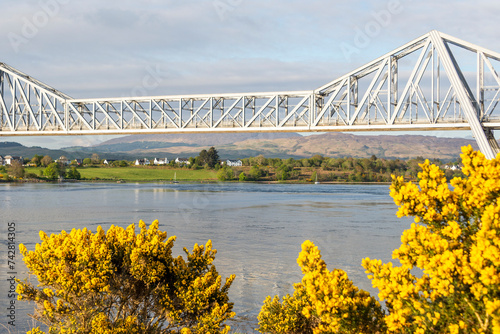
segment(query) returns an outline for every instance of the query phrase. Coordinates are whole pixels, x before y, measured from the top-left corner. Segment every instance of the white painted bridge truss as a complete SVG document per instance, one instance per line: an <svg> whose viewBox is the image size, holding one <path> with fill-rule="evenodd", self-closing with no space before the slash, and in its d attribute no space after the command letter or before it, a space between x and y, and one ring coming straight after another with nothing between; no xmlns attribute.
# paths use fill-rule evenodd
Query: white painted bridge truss
<svg viewBox="0 0 500 334"><path fill-rule="evenodd" d="M74 99L5 64L0 63L0 136L25 135L56 135L215 132L337 131L436 130L471 129L481 151L489 158L493 158L500 150L491 130L500 129L500 78L495 69L500 61L500 54L436 31L431 32L313 91L176 96L136 97L101 99Z"/></svg>

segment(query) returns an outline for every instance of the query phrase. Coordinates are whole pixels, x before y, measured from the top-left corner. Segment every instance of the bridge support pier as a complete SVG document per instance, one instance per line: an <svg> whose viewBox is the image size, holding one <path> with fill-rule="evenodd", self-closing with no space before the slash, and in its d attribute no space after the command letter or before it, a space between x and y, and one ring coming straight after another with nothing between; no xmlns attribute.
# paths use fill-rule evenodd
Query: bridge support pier
<svg viewBox="0 0 500 334"><path fill-rule="evenodd" d="M500 154L500 146L494 136L493 130L489 129L485 129L485 133L491 150L494 156L493 157L494 159L499 152Z"/></svg>

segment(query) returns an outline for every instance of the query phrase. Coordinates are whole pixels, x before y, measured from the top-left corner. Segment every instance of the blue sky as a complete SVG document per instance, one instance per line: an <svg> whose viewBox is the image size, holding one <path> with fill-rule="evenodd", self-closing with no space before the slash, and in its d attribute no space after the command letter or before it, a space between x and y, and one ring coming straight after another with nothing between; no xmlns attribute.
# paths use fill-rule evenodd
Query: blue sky
<svg viewBox="0 0 500 334"><path fill-rule="evenodd" d="M415 1L407 0L371 1L367 0L339 1L313 0L308 1L282 0L190 0L180 1L158 0L113 1L41 0L37 1L3 0L1 6L0 36L2 48L0 60L76 98L84 98L141 95L159 95L290 90L312 90L429 31L435 29L496 51L500 51L499 24L500 1ZM106 136L67 137L4 137L0 139L53 148L76 145L89 145L111 138ZM470 136L468 132L454 133L432 133L432 135L453 136ZM152 75L155 80L145 87L144 78ZM370 28L371 36L362 38Z"/></svg>

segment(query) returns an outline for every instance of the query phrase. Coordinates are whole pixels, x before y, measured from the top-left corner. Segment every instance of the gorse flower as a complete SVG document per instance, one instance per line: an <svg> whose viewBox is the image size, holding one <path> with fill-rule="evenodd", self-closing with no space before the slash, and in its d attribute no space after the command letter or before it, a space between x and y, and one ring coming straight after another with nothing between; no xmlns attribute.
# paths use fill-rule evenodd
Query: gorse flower
<svg viewBox="0 0 500 334"><path fill-rule="evenodd" d="M47 325L50 333L188 333L226 333L231 329L223 323L233 316L232 304L228 302L228 290L235 276L231 276L223 283L213 264L216 252L209 241L204 245L195 245L191 253L186 248L187 261L180 256L176 258L172 257L172 249L176 236L167 238L167 233L158 230L158 221L154 221L148 228L143 221L139 222L140 233L136 233L135 224L125 229L114 225L106 232L99 226L95 234L86 229L60 233L47 236L44 232L40 232L41 243L36 245L35 251L28 251L24 245L19 246L30 273L36 276L39 283L37 287L27 280L18 282L17 290L19 299L34 301L37 306L34 318ZM44 333L38 328L34 328L31 333Z"/></svg>
<svg viewBox="0 0 500 334"><path fill-rule="evenodd" d="M500 210L498 203L500 192L500 154L495 160L488 160L469 146L462 149L462 158L464 178L454 178L449 185L441 170L427 161L421 165L418 184L404 182L403 177L393 177L390 193L398 207L397 217L412 216L416 221L402 234L400 247L391 254L400 264L384 263L379 260L364 259L362 263L386 307L383 313L377 302L365 292L357 289L342 270L336 269L330 272L322 260L318 249L309 241L304 242L298 261L304 276L301 284L296 285L293 297L286 296L281 304L278 297L266 299L259 316L260 331L267 333L500 333Z"/></svg>
<svg viewBox="0 0 500 334"><path fill-rule="evenodd" d="M448 186L441 170L427 162L421 165L422 169L418 186L412 183L404 183L401 178L395 178L391 187L391 195L399 207L398 216L415 216L415 223L401 236L402 246L393 252L393 257L399 260L402 266L383 265L380 261L365 259L363 263L375 287L379 289L379 298L385 301L389 312L385 319L390 332L496 333L500 330L498 309L490 306L500 304L500 234L499 208L497 204L500 192L500 158L488 160L479 152L473 151L471 147L464 147L462 157L464 178L454 178ZM412 275L412 268L422 268L421 276Z"/></svg>
<svg viewBox="0 0 500 334"><path fill-rule="evenodd" d="M376 333L384 328L382 309L378 302L365 291L358 289L343 270L337 269L329 271L321 257L319 249L310 241L305 241L302 245L302 250L297 261L301 268L304 276L301 284L296 284L294 295L284 297L282 305L278 296L266 299L259 315L259 330L264 333L311 333L315 334L324 333Z"/></svg>

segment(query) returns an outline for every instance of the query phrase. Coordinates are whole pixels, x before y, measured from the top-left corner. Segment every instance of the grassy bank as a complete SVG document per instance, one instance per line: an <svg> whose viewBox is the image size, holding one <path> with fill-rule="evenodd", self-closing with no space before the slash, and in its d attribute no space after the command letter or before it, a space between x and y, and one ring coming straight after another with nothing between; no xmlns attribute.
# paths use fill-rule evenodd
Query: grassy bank
<svg viewBox="0 0 500 334"><path fill-rule="evenodd" d="M166 166L136 166L118 167L96 166L77 167L82 180L91 180L114 181L122 180L128 182L140 182L173 181L175 176L177 181L190 181L194 182L223 180L232 181L238 181L240 173L245 173L245 181L300 183L311 183L317 180L322 183L362 183L371 182L382 183L391 181L391 173L404 176L409 180L415 179L415 175L403 170L395 170L390 173L386 171L365 171L358 168L346 169L334 168L326 169L322 167L290 167L284 170L280 167L266 166L253 166L231 167L231 178L218 179L219 170L202 168L194 169ZM25 167L25 178L40 176L44 169L43 167Z"/></svg>
<svg viewBox="0 0 500 334"><path fill-rule="evenodd" d="M137 182L142 181L146 182L151 181L169 181L173 180L175 175L177 180L188 181L217 180L217 172L213 170L207 170L203 169L195 170L181 168L149 167L137 167L132 166L128 167L111 168L103 167L96 168L90 167L78 168L78 171L81 175L82 179L91 180L121 180L133 182ZM43 168L27 167L25 170L26 173L32 173L38 175Z"/></svg>

